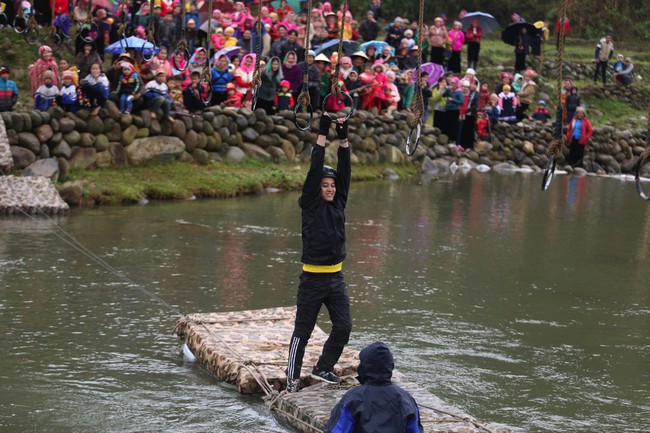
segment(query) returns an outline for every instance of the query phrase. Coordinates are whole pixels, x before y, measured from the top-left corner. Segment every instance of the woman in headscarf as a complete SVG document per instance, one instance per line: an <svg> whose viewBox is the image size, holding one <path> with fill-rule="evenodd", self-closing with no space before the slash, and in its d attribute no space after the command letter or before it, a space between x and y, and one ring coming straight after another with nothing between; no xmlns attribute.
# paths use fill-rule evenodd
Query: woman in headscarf
<svg viewBox="0 0 650 433"><path fill-rule="evenodd" d="M292 30L297 30L298 26L298 24L296 21L296 15L294 12L290 12L284 17L286 18L279 23L284 26L287 30L288 33Z"/></svg>
<svg viewBox="0 0 650 433"><path fill-rule="evenodd" d="M377 57L377 47L371 44L366 47L365 51L366 57L367 55L367 60L370 64L374 63Z"/></svg>
<svg viewBox="0 0 650 433"><path fill-rule="evenodd" d="M166 47L160 47L159 53L155 56L153 60L158 64L158 68L163 70L167 79L173 75L171 65L168 56L168 51Z"/></svg>
<svg viewBox="0 0 650 433"><path fill-rule="evenodd" d="M139 26L146 28L149 22L150 6L148 1L144 1L141 5L139 10L134 19L134 24L136 27Z"/></svg>
<svg viewBox="0 0 650 433"><path fill-rule="evenodd" d="M372 70L374 74L373 83L370 94L368 109L377 108L378 113L382 110L386 97L385 90L387 89L386 66L378 59L373 65Z"/></svg>
<svg viewBox="0 0 650 433"><path fill-rule="evenodd" d="M448 69L453 72L457 74L461 73L461 53L465 40L465 35L462 29L462 24L460 21L456 21L453 23L453 27L448 33L451 44L451 56L449 62Z"/></svg>
<svg viewBox="0 0 650 433"><path fill-rule="evenodd" d="M280 82L284 79L282 73L281 62L278 57L272 57L266 65L262 75L262 82L258 96L258 107L264 109L267 114L275 114L277 108L275 105L275 99Z"/></svg>
<svg viewBox="0 0 650 433"><path fill-rule="evenodd" d="M101 64L103 63L97 51L92 48L94 48L93 44L89 42L85 42L83 46L83 50L78 53L75 59L75 63L78 68L79 79L83 79L90 73L90 69L91 65L97 63Z"/></svg>
<svg viewBox="0 0 650 433"><path fill-rule="evenodd" d="M190 77L192 72L197 72L202 73L204 68L208 61L208 54L206 49L202 47L198 47L194 52L188 63L187 67L184 72L183 88L186 88L190 83Z"/></svg>
<svg viewBox="0 0 650 433"><path fill-rule="evenodd" d="M393 54L393 47L389 45L385 45L382 50L382 51L381 55L377 58L377 61L381 61L382 64L386 67L390 67L391 64L397 64L397 60L395 56ZM377 62L373 62L373 66L375 63Z"/></svg>
<svg viewBox="0 0 650 433"><path fill-rule="evenodd" d="M351 58L347 56L345 56L341 58L340 65L340 77L338 77L344 81L348 79L350 73L353 69L353 64Z"/></svg>
<svg viewBox="0 0 650 433"><path fill-rule="evenodd" d="M211 71L212 96L210 105L219 105L227 99L227 84L233 82L233 75L230 70L230 63L226 55L222 55L217 58Z"/></svg>
<svg viewBox="0 0 650 433"><path fill-rule="evenodd" d="M286 55L283 62L282 67L282 72L285 80L289 81L291 88L292 93L300 92L302 84L302 69L298 66L297 61L297 54L293 51L289 51Z"/></svg>
<svg viewBox="0 0 650 433"><path fill-rule="evenodd" d="M46 45L42 45L39 49L39 59L33 64L28 67L29 72L28 73L33 96L39 87L44 84L43 74L48 70L53 71L54 75L52 83L53 85L58 87L59 83L59 71L57 63L53 58L52 49Z"/></svg>
<svg viewBox="0 0 650 433"><path fill-rule="evenodd" d="M246 12L244 3L240 1L235 3L235 10L229 14L232 21L232 24L236 24L238 30L243 31L245 27L245 22L248 14Z"/></svg>
<svg viewBox="0 0 650 433"><path fill-rule="evenodd" d="M250 53L244 56L240 65L233 73L234 81L237 87L236 88L237 92L241 93L246 96L253 86L253 78L255 71L256 54Z"/></svg>

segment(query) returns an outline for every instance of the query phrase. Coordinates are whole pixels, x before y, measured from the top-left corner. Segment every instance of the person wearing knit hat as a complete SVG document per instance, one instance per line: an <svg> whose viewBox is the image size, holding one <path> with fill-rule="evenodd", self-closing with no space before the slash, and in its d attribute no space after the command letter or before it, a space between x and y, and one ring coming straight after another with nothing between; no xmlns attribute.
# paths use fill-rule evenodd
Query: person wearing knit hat
<svg viewBox="0 0 650 433"><path fill-rule="evenodd" d="M150 110L155 113L162 111L163 118L173 123L174 119L171 115L171 109L173 105L173 101L169 93L169 89L166 83L166 72L162 69L152 71L155 78L146 84L144 95Z"/></svg>
<svg viewBox="0 0 650 433"><path fill-rule="evenodd" d="M79 106L77 88L73 83L74 73L69 70L65 70L62 75L62 84L59 95L56 99L57 105L61 106L65 111L74 113L79 110Z"/></svg>
<svg viewBox="0 0 650 433"><path fill-rule="evenodd" d="M119 64L122 69L122 73L120 76L119 82L116 90L119 102L119 108L122 113L131 113L133 106L133 100L135 95L139 93L141 85L141 80L139 76L135 71L134 65L127 61L123 61Z"/></svg>
<svg viewBox="0 0 650 433"><path fill-rule="evenodd" d="M0 66L0 112L11 111L18 99L18 89L14 81L9 79L10 75L10 71L8 66Z"/></svg>
<svg viewBox="0 0 650 433"><path fill-rule="evenodd" d="M288 80L284 79L280 82L279 89L275 99L275 105L278 111L288 110L292 110L295 104L293 96L291 90L291 84Z"/></svg>
<svg viewBox="0 0 650 433"><path fill-rule="evenodd" d="M518 93L517 121L521 121L528 116L526 112L535 99L538 87L535 81L533 81L537 74L531 69L529 69L524 72L524 80Z"/></svg>
<svg viewBox="0 0 650 433"><path fill-rule="evenodd" d="M34 98L34 110L46 111L55 104L56 97L59 95L59 90L53 83L56 75L52 70L43 71L42 77L43 83L36 91Z"/></svg>
<svg viewBox="0 0 650 433"><path fill-rule="evenodd" d="M624 68L622 71L614 73L615 79L619 82L624 85L629 85L633 83L636 77L635 74L635 68L633 63L631 57L626 57L624 63Z"/></svg>
<svg viewBox="0 0 650 433"><path fill-rule="evenodd" d="M57 64L53 57L52 49L46 45L42 45L39 49L39 59L33 64L28 67L28 73L33 95L36 91L44 82L43 78L45 72L49 70L54 72L54 76L51 83L55 86L58 86L59 69Z"/></svg>
<svg viewBox="0 0 650 433"><path fill-rule="evenodd" d="M585 148L593 133L591 122L587 119L584 107L580 106L576 110L574 119L569 123L566 135L569 145L569 154L567 158L567 162L572 167L581 166Z"/></svg>

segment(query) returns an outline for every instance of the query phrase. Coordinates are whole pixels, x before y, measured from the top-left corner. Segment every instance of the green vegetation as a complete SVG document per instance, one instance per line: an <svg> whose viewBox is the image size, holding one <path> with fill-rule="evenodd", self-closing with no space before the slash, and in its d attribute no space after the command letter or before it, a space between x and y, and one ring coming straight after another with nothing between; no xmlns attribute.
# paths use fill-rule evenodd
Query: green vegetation
<svg viewBox="0 0 650 433"><path fill-rule="evenodd" d="M205 166L200 166L179 162L141 167L129 167L107 168L99 170L73 170L69 175L69 181L81 181L84 187L84 201L88 204L124 204L135 203L142 198L171 200L175 199L202 198L225 198L257 193L270 186L284 190L298 190L301 186L308 168L305 164L273 164L250 160L239 164L215 162ZM368 166L355 166L353 170L353 181L364 181L381 179L385 170L389 168L406 178L417 173L417 168L413 166L387 167L383 165L370 165Z"/></svg>

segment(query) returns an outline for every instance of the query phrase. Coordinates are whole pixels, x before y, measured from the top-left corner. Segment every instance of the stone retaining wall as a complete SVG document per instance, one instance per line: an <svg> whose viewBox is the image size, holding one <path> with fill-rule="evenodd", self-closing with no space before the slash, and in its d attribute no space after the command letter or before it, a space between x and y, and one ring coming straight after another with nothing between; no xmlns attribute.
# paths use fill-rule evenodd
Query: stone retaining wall
<svg viewBox="0 0 650 433"><path fill-rule="evenodd" d="M311 143L316 139L318 120L314 121L310 131L299 131L294 124L292 111L269 117L261 110L212 107L199 115L181 117L173 121L159 120L155 114L146 110L133 115L119 113L114 104L110 103L98 116L89 116L88 112L66 113L55 107L46 112L37 111L2 113L15 167L23 169L40 159L58 162L57 178L64 181L70 168L91 168L164 162L174 159L202 164L225 160L239 162L246 157L267 161L308 160ZM552 137L552 126L537 123L499 124L494 128L492 142L479 142L473 151L459 151L436 129L425 125L420 146L411 158L404 154L410 113L402 112L379 116L360 110L350 120L350 140L353 150L353 164L377 163L408 164L421 162L425 155L432 159L443 158L451 161L463 157L488 166L508 161L519 166L544 167L547 160L545 154ZM629 173L646 144L644 130L619 130L607 126L596 129L585 156L585 168L589 171L604 173ZM334 146L328 146L326 156L327 162L334 162L336 156ZM332 127L329 138L335 141L335 133Z"/></svg>

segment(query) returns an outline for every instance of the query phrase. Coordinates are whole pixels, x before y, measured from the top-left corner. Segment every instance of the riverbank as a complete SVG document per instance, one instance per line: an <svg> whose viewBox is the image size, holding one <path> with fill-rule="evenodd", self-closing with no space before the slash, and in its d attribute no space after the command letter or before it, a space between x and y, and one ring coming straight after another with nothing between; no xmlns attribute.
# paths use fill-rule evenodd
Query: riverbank
<svg viewBox="0 0 650 433"><path fill-rule="evenodd" d="M277 190L293 191L301 189L308 167L306 163L285 163L277 164L251 160L247 160L239 164L225 162L206 165L197 165L185 162L175 161L166 164L135 167L117 167L98 170L72 170L69 174L69 181L60 185L60 189L69 189L74 183L81 187L77 195L64 195L68 203L75 205L109 205L142 203L147 200L186 200L205 198L226 198ZM419 173L419 167L412 165L382 165L374 164L366 166L354 166L352 174L353 181L368 181L382 179L396 174L401 177L407 177Z"/></svg>

